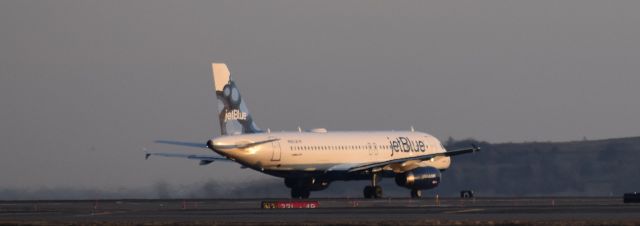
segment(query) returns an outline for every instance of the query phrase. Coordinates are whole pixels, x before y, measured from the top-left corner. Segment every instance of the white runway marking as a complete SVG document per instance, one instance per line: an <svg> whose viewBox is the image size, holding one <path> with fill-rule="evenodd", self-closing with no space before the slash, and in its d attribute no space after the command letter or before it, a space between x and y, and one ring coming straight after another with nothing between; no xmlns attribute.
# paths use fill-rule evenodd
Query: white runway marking
<svg viewBox="0 0 640 226"><path fill-rule="evenodd" d="M443 213L449 214L462 213L479 212L484 211L484 209L465 209L465 210L449 211Z"/></svg>

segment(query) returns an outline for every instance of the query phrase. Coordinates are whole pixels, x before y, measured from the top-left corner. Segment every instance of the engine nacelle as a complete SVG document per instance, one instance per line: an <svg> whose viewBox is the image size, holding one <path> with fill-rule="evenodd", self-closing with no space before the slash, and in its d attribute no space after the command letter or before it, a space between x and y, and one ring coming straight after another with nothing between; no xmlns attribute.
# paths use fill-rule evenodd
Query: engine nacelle
<svg viewBox="0 0 640 226"><path fill-rule="evenodd" d="M329 187L330 181L326 180L311 178L285 178L285 185L289 188L294 188L294 187L307 189L311 191L316 191L323 190Z"/></svg>
<svg viewBox="0 0 640 226"><path fill-rule="evenodd" d="M437 187L440 183L441 175L440 170L432 167L420 167L404 173L396 175L395 180L397 185L408 188L421 190L425 189L429 189Z"/></svg>

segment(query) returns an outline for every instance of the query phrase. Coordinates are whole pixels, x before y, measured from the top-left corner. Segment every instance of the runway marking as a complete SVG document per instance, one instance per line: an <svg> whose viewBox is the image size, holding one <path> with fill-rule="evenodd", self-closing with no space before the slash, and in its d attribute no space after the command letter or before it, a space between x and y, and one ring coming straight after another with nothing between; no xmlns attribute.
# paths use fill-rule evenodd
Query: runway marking
<svg viewBox="0 0 640 226"><path fill-rule="evenodd" d="M455 205L435 205L432 204L428 205L421 205L418 207L452 207ZM409 207L411 206L406 206Z"/></svg>
<svg viewBox="0 0 640 226"><path fill-rule="evenodd" d="M450 211L445 212L443 213L450 214L463 213L478 212L484 211L484 209L481 209L478 208L474 209L466 209L464 210Z"/></svg>
<svg viewBox="0 0 640 226"><path fill-rule="evenodd" d="M84 214L74 215L77 217L86 217L97 216L112 215L115 213L113 212L106 211L104 212L97 212L89 214Z"/></svg>
<svg viewBox="0 0 640 226"><path fill-rule="evenodd" d="M106 215L111 215L114 213L110 212L99 212L91 214L95 216Z"/></svg>

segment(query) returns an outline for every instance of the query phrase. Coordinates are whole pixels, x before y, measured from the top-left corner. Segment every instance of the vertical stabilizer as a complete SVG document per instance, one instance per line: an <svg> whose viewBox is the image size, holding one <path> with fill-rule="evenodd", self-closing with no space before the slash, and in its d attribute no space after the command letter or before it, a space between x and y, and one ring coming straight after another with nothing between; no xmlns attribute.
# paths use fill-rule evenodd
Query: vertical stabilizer
<svg viewBox="0 0 640 226"><path fill-rule="evenodd" d="M222 135L230 135L248 133L254 133L261 132L253 120L246 106L245 101L242 97L237 87L231 78L230 73L225 63L212 63L213 80L213 85L218 103L218 116Z"/></svg>

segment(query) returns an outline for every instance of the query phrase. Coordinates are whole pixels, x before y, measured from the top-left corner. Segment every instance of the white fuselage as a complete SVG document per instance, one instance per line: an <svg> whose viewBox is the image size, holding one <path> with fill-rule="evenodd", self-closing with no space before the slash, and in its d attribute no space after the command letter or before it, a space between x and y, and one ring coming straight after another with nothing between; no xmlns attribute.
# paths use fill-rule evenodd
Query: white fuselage
<svg viewBox="0 0 640 226"><path fill-rule="evenodd" d="M421 155L446 152L438 139L428 134L419 132L400 132L387 131L383 132L280 132L247 134L223 136L212 140L214 147L222 147L246 143L245 144L274 139L279 140L245 148L216 148L215 151L244 165L251 168L264 171L331 171L334 166L341 165L371 163L381 162ZM415 168L428 166L443 170L449 168L451 158L442 156L426 161L410 161L399 164L392 164L382 169L399 173Z"/></svg>

